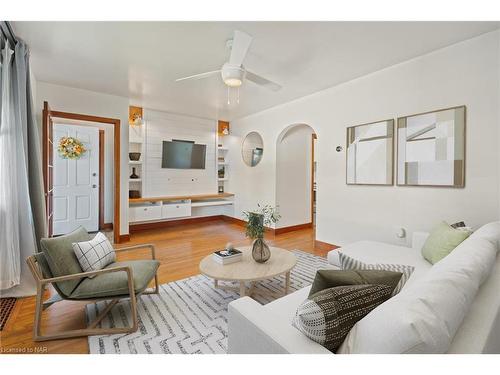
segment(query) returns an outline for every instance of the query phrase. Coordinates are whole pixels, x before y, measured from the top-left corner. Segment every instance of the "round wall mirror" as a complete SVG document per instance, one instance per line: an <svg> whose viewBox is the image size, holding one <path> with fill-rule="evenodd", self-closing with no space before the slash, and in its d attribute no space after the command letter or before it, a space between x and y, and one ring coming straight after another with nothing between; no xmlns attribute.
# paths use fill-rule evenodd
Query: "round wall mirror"
<svg viewBox="0 0 500 375"><path fill-rule="evenodd" d="M242 145L242 158L246 165L253 167L257 165L261 161L263 154L263 140L260 134L256 132L250 132L245 138Z"/></svg>

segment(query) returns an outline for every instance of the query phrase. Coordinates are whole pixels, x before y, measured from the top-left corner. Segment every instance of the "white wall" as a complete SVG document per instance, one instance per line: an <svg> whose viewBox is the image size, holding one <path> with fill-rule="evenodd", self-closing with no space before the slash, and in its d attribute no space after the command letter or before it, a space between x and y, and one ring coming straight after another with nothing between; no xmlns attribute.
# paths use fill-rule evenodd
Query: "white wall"
<svg viewBox="0 0 500 375"><path fill-rule="evenodd" d="M285 133L277 139L276 170L276 203L279 208L281 218L275 227L279 228L307 223L311 222L311 150L313 129L307 125L300 124L289 129Z"/></svg>
<svg viewBox="0 0 500 375"><path fill-rule="evenodd" d="M499 32L492 32L314 94L232 122L231 153L239 152L243 135L256 130L264 137L265 150L262 162L255 168L247 168L239 158L233 157L230 189L235 195L235 213L237 217L242 210L254 207L258 202L275 204L275 185L276 140L281 131L290 124L302 123L309 124L317 133L317 240L341 245L355 240L372 239L396 243L407 240L398 240L394 234L394 226L402 226L410 232L417 230L428 230L440 220L456 221L465 220L468 225L476 226L499 218L499 110ZM464 189L420 187L401 187L347 186L345 182L345 153L346 127L401 116L449 107L457 105L467 105L466 185ZM345 148L340 154L334 150L338 144Z"/></svg>
<svg viewBox="0 0 500 375"><path fill-rule="evenodd" d="M129 102L128 98L121 97L85 90L51 84L45 82L37 81L36 94L36 102L35 106L40 127L42 123L41 119L44 101L48 101L49 105L52 110L120 119L121 121L120 139L121 145L121 162L120 169L121 173L120 178L121 182L120 199L120 234L128 234L128 139L129 135L128 128L128 110Z"/></svg>
<svg viewBox="0 0 500 375"><path fill-rule="evenodd" d="M144 197L217 193L216 164L216 121L146 109L144 113L145 123L145 146ZM187 140L206 145L206 160L205 169L166 169L161 167L162 159L162 141L172 141L172 139Z"/></svg>

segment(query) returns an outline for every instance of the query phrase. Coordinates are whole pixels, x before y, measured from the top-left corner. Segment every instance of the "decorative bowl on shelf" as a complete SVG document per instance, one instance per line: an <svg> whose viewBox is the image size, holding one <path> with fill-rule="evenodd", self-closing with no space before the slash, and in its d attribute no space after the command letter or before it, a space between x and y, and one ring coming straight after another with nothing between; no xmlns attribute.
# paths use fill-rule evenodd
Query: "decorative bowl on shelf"
<svg viewBox="0 0 500 375"><path fill-rule="evenodd" d="M129 152L129 159L132 161L139 161L141 154L140 152Z"/></svg>
<svg viewBox="0 0 500 375"><path fill-rule="evenodd" d="M130 199L134 199L141 198L141 194L139 190L129 190L129 197Z"/></svg>

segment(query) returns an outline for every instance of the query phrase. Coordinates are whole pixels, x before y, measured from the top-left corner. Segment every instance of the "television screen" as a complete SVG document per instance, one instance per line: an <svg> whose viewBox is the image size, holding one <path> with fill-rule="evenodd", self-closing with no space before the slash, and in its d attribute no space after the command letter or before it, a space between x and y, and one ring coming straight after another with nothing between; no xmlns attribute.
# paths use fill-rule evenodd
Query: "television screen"
<svg viewBox="0 0 500 375"><path fill-rule="evenodd" d="M205 169L205 165L206 145L196 144L190 141L185 141L173 140L171 141L163 141L162 152L162 168L183 169Z"/></svg>

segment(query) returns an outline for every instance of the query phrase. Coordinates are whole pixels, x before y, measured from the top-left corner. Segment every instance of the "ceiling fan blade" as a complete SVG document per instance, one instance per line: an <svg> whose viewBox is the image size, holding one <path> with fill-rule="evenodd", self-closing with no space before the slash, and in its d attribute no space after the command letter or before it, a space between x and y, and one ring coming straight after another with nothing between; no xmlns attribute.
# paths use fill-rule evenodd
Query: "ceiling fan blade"
<svg viewBox="0 0 500 375"><path fill-rule="evenodd" d="M234 33L229 62L229 64L237 66L241 66L252 41L252 37L246 33L236 30L235 29Z"/></svg>
<svg viewBox="0 0 500 375"><path fill-rule="evenodd" d="M185 77L174 80L177 82L187 80L193 80L202 79L221 72L219 71L221 70L215 70L217 71L212 71L198 74Z"/></svg>
<svg viewBox="0 0 500 375"><path fill-rule="evenodd" d="M282 87L282 86L276 83L266 79L256 74L249 71L246 71L246 76L245 74L246 79L247 79L261 86L263 86L273 91L279 91Z"/></svg>

